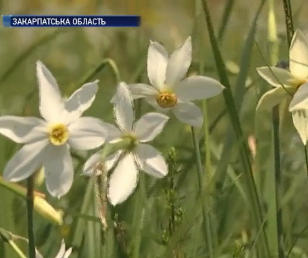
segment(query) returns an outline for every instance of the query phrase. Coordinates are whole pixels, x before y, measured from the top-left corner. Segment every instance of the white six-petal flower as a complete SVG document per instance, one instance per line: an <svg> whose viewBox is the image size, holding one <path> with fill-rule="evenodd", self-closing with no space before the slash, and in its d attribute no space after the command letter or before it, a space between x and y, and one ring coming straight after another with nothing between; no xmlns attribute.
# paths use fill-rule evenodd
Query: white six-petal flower
<svg viewBox="0 0 308 258"><path fill-rule="evenodd" d="M192 126L201 127L203 123L203 117L199 108L190 101L210 98L221 93L224 88L217 80L203 76L191 76L184 79L191 64L192 58L192 48L191 37L189 37L181 47L173 52L169 59L168 54L163 46L157 42L151 42L148 50L147 65L147 70L148 76L151 86L146 84L132 84L128 86L132 94L134 99L145 98L150 105L162 112L172 111L177 118L181 121Z"/></svg>
<svg viewBox="0 0 308 258"><path fill-rule="evenodd" d="M71 148L82 150L90 150L101 146L105 141L107 133L103 123L98 119L90 117L81 117L84 111L88 109L93 103L98 87L98 81L87 83L73 93L69 99L63 101L56 80L45 66L39 60L36 65L36 69L39 91L39 108L42 119L34 117L28 117L6 116L0 117L0 134L4 135L17 143L25 144L12 158L7 164L4 170L3 175L4 179L15 182L23 180L27 178L42 166L44 167L46 184L47 189L51 195L59 198L68 192L72 185L73 179L73 165L69 150Z"/></svg>
<svg viewBox="0 0 308 258"><path fill-rule="evenodd" d="M256 109L269 109L280 103L285 98L294 94L288 110L292 112L296 110L307 109L308 107L308 43L303 33L298 29L294 34L289 52L289 70L276 67L261 67L257 68L259 75L265 79L270 84L275 87L264 94L261 98Z"/></svg>
<svg viewBox="0 0 308 258"><path fill-rule="evenodd" d="M68 258L70 256L72 252L72 248L70 248L66 250L65 243L63 239L61 242L61 246L59 251L57 255L56 254L55 258ZM36 252L36 258L44 258L37 250Z"/></svg>
<svg viewBox="0 0 308 258"><path fill-rule="evenodd" d="M290 98L291 100L289 107L289 110L292 114L293 123L304 145L306 145L308 139L307 130L308 89L308 42L303 33L299 29L294 33L289 52L289 71L285 69L276 67L263 67L257 68L258 73L270 84L275 87L264 94L259 101L257 108L261 110L265 109L269 109L280 103L284 99Z"/></svg>
<svg viewBox="0 0 308 258"><path fill-rule="evenodd" d="M169 118L166 115L158 113L148 113L144 115L134 124L135 119L133 107L133 99L128 89L126 84L122 82L118 87L117 93L114 98L114 107L115 119L119 129L113 125L109 125L110 131L109 137L110 142L116 142L128 137L134 141L134 148L129 151L125 150L120 150L109 156L105 161L105 167L106 171L110 170L117 163L113 173L111 174L109 182L108 195L109 200L112 205L116 205L125 201L133 192L136 187L138 180L138 174L139 168L148 174L157 178L163 177L167 175L168 171L167 165L163 157L160 152L150 145L146 144L146 142L152 141L157 135L161 133L165 125ZM91 175L98 172L95 169L100 161L100 155L98 151L88 159L84 166L83 171L83 175ZM123 158L119 160L121 154L125 154Z"/></svg>

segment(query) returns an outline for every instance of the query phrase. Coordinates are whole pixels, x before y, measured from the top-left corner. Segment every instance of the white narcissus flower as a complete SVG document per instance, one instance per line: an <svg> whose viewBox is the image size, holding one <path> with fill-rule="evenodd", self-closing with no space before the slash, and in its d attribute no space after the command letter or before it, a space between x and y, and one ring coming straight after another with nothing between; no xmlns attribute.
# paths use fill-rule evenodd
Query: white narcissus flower
<svg viewBox="0 0 308 258"><path fill-rule="evenodd" d="M85 84L74 92L69 99L63 101L56 80L45 66L39 60L36 64L36 71L38 80L39 94L39 110L43 119L32 117L28 117L6 116L0 117L0 134L4 135L16 143L25 144L11 159L6 165L3 174L5 180L16 182L26 179L43 166L47 190L54 196L59 198L68 192L72 185L73 181L74 171L72 159L70 153L70 148L81 150L90 150L101 146L105 141L107 133L103 123L98 119L90 117L81 117L82 113L90 107L94 101L98 86L97 81Z"/></svg>
<svg viewBox="0 0 308 258"><path fill-rule="evenodd" d="M290 103L289 109L290 113L296 110L307 109L308 107L308 43L303 33L299 29L294 33L289 52L289 70L276 67L261 67L257 68L259 75L275 88L268 91L262 96L258 104L257 109L269 109L280 103L283 99L294 95Z"/></svg>
<svg viewBox="0 0 308 258"><path fill-rule="evenodd" d="M120 150L109 156L105 161L105 170L108 171L119 161L110 177L107 197L112 205L116 205L122 203L132 194L136 187L138 180L139 168L148 174L157 178L161 178L167 175L168 171L167 165L163 157L160 152L150 145L145 143L153 140L157 135L161 133L165 125L169 118L166 115L158 113L148 113L144 115L134 124L135 119L133 107L133 100L130 92L126 84L122 82L118 87L117 93L114 98L114 107L115 119L119 129L116 126L109 124L109 132L110 142L117 142L126 139L130 139L132 143L129 150ZM88 159L84 166L83 171L83 175L91 175L97 173L96 168L100 161L100 154L98 151Z"/></svg>
<svg viewBox="0 0 308 258"><path fill-rule="evenodd" d="M66 250L65 243L63 239L61 242L61 246L59 251L57 255L56 254L55 258L67 258L71 255L72 251L72 248L70 248ZM36 250L36 258L44 258L40 253Z"/></svg>
<svg viewBox="0 0 308 258"><path fill-rule="evenodd" d="M145 98L150 105L162 112L172 111L177 119L184 123L197 127L201 127L203 123L203 116L200 109L190 101L197 100L208 99L221 93L224 88L217 80L203 76L191 76L184 79L191 64L192 58L192 48L191 37L189 37L181 47L173 52L169 59L168 54L163 46L157 42L151 42L148 50L147 65L147 73L151 86L143 83L129 85L129 88L132 93L134 99Z"/></svg>
<svg viewBox="0 0 308 258"><path fill-rule="evenodd" d="M275 87L264 94L259 101L257 108L258 110L269 109L280 103L284 99L291 99L289 110L292 113L293 123L300 136L302 141L306 146L307 140L307 130L306 128L307 120L306 116L308 107L308 42L303 33L299 29L294 33L289 52L289 70L276 67L261 67L257 68L258 73L270 84Z"/></svg>

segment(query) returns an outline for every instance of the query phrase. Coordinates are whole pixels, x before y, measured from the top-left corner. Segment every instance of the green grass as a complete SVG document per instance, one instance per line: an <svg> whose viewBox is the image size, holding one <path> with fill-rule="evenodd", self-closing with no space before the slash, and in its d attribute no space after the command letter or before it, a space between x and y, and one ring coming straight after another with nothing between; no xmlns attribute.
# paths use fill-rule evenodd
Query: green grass
<svg viewBox="0 0 308 258"><path fill-rule="evenodd" d="M169 165L169 175L159 181L142 174L137 190L125 203L112 208L103 197L105 186L101 181L98 186L100 194L99 199L92 179L81 176L81 167L92 152L73 152L75 168L75 180L71 191L59 200L51 197L46 191L44 184L36 182L35 189L46 194L46 200L56 209L64 211L64 226L55 225L38 213L34 212L34 229L36 245L45 258L54 258L60 246L60 241L63 237L67 245L73 247L72 258L285 258L308 258L307 186L308 182L304 149L294 128L289 114L281 104L279 121L269 113L255 114L256 104L261 95L270 88L256 73L256 66L274 65L279 60L288 59L288 36L286 30L283 1L255 1L233 0L223 1L189 0L174 4L146 2L150 5L141 7L145 22L141 28L133 29L111 28L74 28L55 30L51 28L0 28L2 46L0 52L0 115L15 115L38 116L38 98L35 71L35 62L38 58L48 67L57 79L62 92L67 96L84 83L98 79L100 87L94 105L84 114L100 118L107 122L113 122L113 107L110 102L119 81L131 82L147 82L146 67L146 57L149 40L161 41L170 52L181 44L191 34L193 42L193 63L189 71L218 79L226 88L222 95L200 103L205 117L205 128L191 132L191 128L182 124L172 117L163 133L154 141L154 145L164 153ZM27 233L26 202L19 194L0 184L0 258L22 258L21 251L27 257ZM0 171L20 146L0 136ZM308 8L302 0L292 0L293 26L303 28ZM104 231L97 209L105 209L108 231ZM138 102L138 116L152 109L145 104ZM13 12L7 2L2 1L3 13ZM26 188L26 182L19 183ZM98 5L109 6L106 2Z"/></svg>

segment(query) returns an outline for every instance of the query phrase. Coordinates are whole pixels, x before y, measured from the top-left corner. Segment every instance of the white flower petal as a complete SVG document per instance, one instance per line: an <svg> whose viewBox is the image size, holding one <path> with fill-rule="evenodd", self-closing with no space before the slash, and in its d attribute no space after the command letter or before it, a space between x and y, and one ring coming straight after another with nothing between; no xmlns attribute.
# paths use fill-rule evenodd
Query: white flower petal
<svg viewBox="0 0 308 258"><path fill-rule="evenodd" d="M42 141L36 142L29 144L27 144L20 149L9 161L6 165L3 174L3 178L8 181L17 182L23 180L27 178L39 169L42 164L42 153L46 147L48 143L47 139Z"/></svg>
<svg viewBox="0 0 308 258"><path fill-rule="evenodd" d="M123 152L123 150L119 150L112 154L107 157L106 156L105 162L106 170L109 171L113 168Z"/></svg>
<svg viewBox="0 0 308 258"><path fill-rule="evenodd" d="M101 152L103 151L99 151L92 155L86 162L83 168L83 172L82 174L86 176L92 176L95 171L94 170L95 167L97 167L101 161ZM120 150L108 156L105 160L105 164L106 172L107 172L111 169L112 169L115 164L123 151ZM103 171L101 169L97 169L96 171L96 175L100 175Z"/></svg>
<svg viewBox="0 0 308 258"><path fill-rule="evenodd" d="M203 116L201 111L199 107L194 104L190 102L180 102L179 104L178 102L172 110L175 116L182 122L195 127L202 127L203 123Z"/></svg>
<svg viewBox="0 0 308 258"><path fill-rule="evenodd" d="M72 248L68 248L70 249L67 249L63 257L63 258L67 258L71 255L72 251ZM56 256L56 258L57 258L57 257ZM60 256L60 258L61 258L61 257Z"/></svg>
<svg viewBox="0 0 308 258"><path fill-rule="evenodd" d="M299 111L292 112L292 117L294 126L296 129L304 145L306 145L308 140L308 110L297 110Z"/></svg>
<svg viewBox="0 0 308 258"><path fill-rule="evenodd" d="M26 117L8 116L0 117L0 133L6 137L17 143L28 143L42 140L47 137L46 132L46 122L41 119L34 117Z"/></svg>
<svg viewBox="0 0 308 258"><path fill-rule="evenodd" d="M63 258L63 257L65 253L65 243L63 239L62 238L61 243L60 250L59 251L55 258Z"/></svg>
<svg viewBox="0 0 308 258"><path fill-rule="evenodd" d="M137 138L140 142L145 142L152 141L155 137L161 133L165 125L169 118L168 116L158 113L151 113L153 112L143 115L135 124L134 132Z"/></svg>
<svg viewBox="0 0 308 258"><path fill-rule="evenodd" d="M291 102L290 101L289 110L291 112L296 110L307 109L308 109L308 83L302 84L299 88L295 93Z"/></svg>
<svg viewBox="0 0 308 258"><path fill-rule="evenodd" d="M101 121L102 126L106 129L107 133L107 137L106 141L110 142L111 141L116 140L114 139L119 139L123 134L123 132L118 129L115 125Z"/></svg>
<svg viewBox="0 0 308 258"><path fill-rule="evenodd" d="M306 80L308 76L308 43L305 37L301 31L297 30L294 34L291 44L290 48L289 57L290 72L295 76L301 79Z"/></svg>
<svg viewBox="0 0 308 258"><path fill-rule="evenodd" d="M289 97L291 98L289 93L282 87L278 87L268 91L264 94L263 94L258 103L256 109L257 111L270 110L275 106L285 99ZM287 90L292 90L288 88ZM289 92L292 93L292 92L293 91Z"/></svg>
<svg viewBox="0 0 308 258"><path fill-rule="evenodd" d="M65 251L66 246L65 248L65 243L63 239L61 241L61 246L59 251L55 257L56 258L67 258L71 255L72 251L72 248L70 248L66 250ZM36 250L36 258L44 258L40 253Z"/></svg>
<svg viewBox="0 0 308 258"><path fill-rule="evenodd" d="M140 83L136 84L132 84L128 85L128 87L132 95L133 99L138 99L148 97L157 96L159 92L154 88L149 85Z"/></svg>
<svg viewBox="0 0 308 258"><path fill-rule="evenodd" d="M275 87L282 87L283 84L284 86L285 87L292 87L297 86L297 85L299 81L288 71L284 69L275 67L270 67L264 66L266 67L261 67L257 68L257 71L262 78L266 80L269 84Z"/></svg>
<svg viewBox="0 0 308 258"><path fill-rule="evenodd" d="M110 178L108 192L108 198L111 204L114 206L123 202L132 194L135 189L137 185L138 179L138 169L135 163L134 155L130 153L125 155L121 161L120 161L112 174Z"/></svg>
<svg viewBox="0 0 308 258"><path fill-rule="evenodd" d="M137 99L149 97L156 97L159 93L157 89L147 84L137 83L139 84L132 84L128 85L128 88L130 92L133 99ZM114 104L116 99L116 93L112 98L110 102Z"/></svg>
<svg viewBox="0 0 308 258"><path fill-rule="evenodd" d="M57 83L55 79L48 69L47 69L41 61L37 61L36 65L36 69L39 89L40 104L39 107L41 115L47 122L60 122L64 117L65 112L64 105Z"/></svg>
<svg viewBox="0 0 308 258"><path fill-rule="evenodd" d="M43 255L41 255L39 251L35 249L35 258L44 258Z"/></svg>
<svg viewBox="0 0 308 258"><path fill-rule="evenodd" d="M81 88L77 89L70 97L70 98L65 101L65 108L68 113L67 116L67 123L69 123L73 122L79 118L83 113L85 111L90 107L95 99L96 94L98 90L98 81L99 83L98 79L97 81L89 83L84 84Z"/></svg>
<svg viewBox="0 0 308 258"><path fill-rule="evenodd" d="M191 64L192 58L192 46L191 37L188 37L184 44L181 47L174 51L170 58L168 62L166 73L166 77L165 84L172 87L174 85L184 78Z"/></svg>
<svg viewBox="0 0 308 258"><path fill-rule="evenodd" d="M118 87L116 97L114 104L114 108L115 118L118 125L121 130L126 132L130 132L132 129L133 124L134 120L133 99L126 83L122 82L121 82Z"/></svg>
<svg viewBox="0 0 308 258"><path fill-rule="evenodd" d="M68 143L73 149L82 150L88 150L97 148L104 144L104 143L107 138L107 128L103 125L106 125L102 121L96 118L90 117L81 117L75 122L69 126L69 136Z"/></svg>
<svg viewBox="0 0 308 258"><path fill-rule="evenodd" d="M40 252L36 249L35 250L36 255L35 258L44 258Z"/></svg>
<svg viewBox="0 0 308 258"><path fill-rule="evenodd" d="M102 171L98 169L95 171L95 169L98 165L100 162L101 151L99 151L90 156L89 158L84 165L82 171L82 175L87 176L92 176L94 172L96 172L96 175L100 175L102 172Z"/></svg>
<svg viewBox="0 0 308 258"><path fill-rule="evenodd" d="M72 252L72 248L70 248L66 250L65 251L66 246L65 248L65 243L63 239L61 241L61 246L59 251L55 258L68 258Z"/></svg>
<svg viewBox="0 0 308 258"><path fill-rule="evenodd" d="M59 198L66 194L70 189L72 185L74 176L74 169L72 159L70 155L69 149L66 145L58 146L49 145L44 152L44 158L43 162L45 175L45 181L48 192L53 196Z"/></svg>
<svg viewBox="0 0 308 258"><path fill-rule="evenodd" d="M220 82L214 79L208 77L202 76L190 76L179 83L174 89L177 96L181 99L187 101L195 100L206 99L213 97L221 93L222 91L225 87L220 84Z"/></svg>
<svg viewBox="0 0 308 258"><path fill-rule="evenodd" d="M135 151L136 156L136 160L141 169L150 175L157 178L161 178L167 175L168 173L168 167L166 162L164 158L158 150L157 150L153 147L147 144L138 144Z"/></svg>
<svg viewBox="0 0 308 258"><path fill-rule="evenodd" d="M164 84L166 71L168 60L168 55L165 49L162 45L157 42L150 42L150 45L148 50L147 65L147 72L150 83L157 89L159 90Z"/></svg>

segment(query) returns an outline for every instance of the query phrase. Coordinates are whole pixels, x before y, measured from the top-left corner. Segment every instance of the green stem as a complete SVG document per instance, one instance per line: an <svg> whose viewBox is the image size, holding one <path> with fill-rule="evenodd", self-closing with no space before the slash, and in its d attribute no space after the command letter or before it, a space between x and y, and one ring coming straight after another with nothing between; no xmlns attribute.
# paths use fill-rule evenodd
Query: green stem
<svg viewBox="0 0 308 258"><path fill-rule="evenodd" d="M128 138L126 138L121 141L116 143L110 144L106 144L101 153L101 161L104 162L105 158L110 155L111 155L117 151L120 150L125 149L129 149L131 147L132 143L132 139Z"/></svg>
<svg viewBox="0 0 308 258"><path fill-rule="evenodd" d="M206 201L204 201L204 198L200 198L200 200L202 208L202 213L204 226L205 230L204 234L205 236L206 244L209 255L210 258L214 258L213 245L212 241L212 237L210 225L210 218L206 206ZM197 167L198 176L199 190L199 197L204 195L204 186L203 171L200 152L198 138L197 140L196 133L193 127L191 127L193 142L196 157ZM205 199L206 200L208 200L207 195Z"/></svg>
<svg viewBox="0 0 308 258"><path fill-rule="evenodd" d="M212 203L213 199L212 194L214 190L213 185L213 180L212 182L213 176L213 172L211 162L211 152L210 139L209 122L208 115L207 102L205 99L202 104L204 121L203 129L204 133L204 138L205 160L205 182L207 182L207 186L208 190L206 194L207 199L208 197L209 203ZM214 253L219 244L218 243L218 237L217 228L213 222L215 218L216 213L215 211L217 210L212 209L209 213L210 226L212 235L212 241L213 245Z"/></svg>
<svg viewBox="0 0 308 258"><path fill-rule="evenodd" d="M277 227L276 225L277 233L278 255L279 258L283 258L285 257L284 253L283 228L282 217L281 200L280 191L281 183L281 179L280 156L280 152L279 131L279 106L277 106L273 108L273 122L274 144L274 149L275 171L275 183L276 209L276 221Z"/></svg>
<svg viewBox="0 0 308 258"><path fill-rule="evenodd" d="M218 42L221 43L225 34L226 29L228 24L230 24L229 22L234 5L235 1L236 0L228 0L226 3L225 7L221 24L218 35Z"/></svg>
<svg viewBox="0 0 308 258"><path fill-rule="evenodd" d="M113 216L114 215L111 209L111 205L107 204L107 210L106 214L108 229L106 233L106 245L105 249L106 253L106 257L114 257L115 255L116 248L115 237L115 228Z"/></svg>
<svg viewBox="0 0 308 258"><path fill-rule="evenodd" d="M284 9L285 15L285 20L287 36L288 43L289 47L290 47L292 40L292 39L294 32L294 27L293 23L292 12L291 7L290 0L282 0L283 2Z"/></svg>
<svg viewBox="0 0 308 258"><path fill-rule="evenodd" d="M86 226L85 222L82 218L78 218L71 227L73 230L71 235L70 233L71 239L69 239L73 246L81 246L84 237L85 227ZM93 180L89 180L87 184L86 188L84 192L81 208L79 214L86 214L86 213L89 208L89 204L91 200L92 196L93 184Z"/></svg>
<svg viewBox="0 0 308 258"><path fill-rule="evenodd" d="M27 206L27 218L28 238L28 245L29 251L28 249L29 257L30 258L34 258L36 257L35 246L34 226L33 219L34 199L34 183L33 176L30 176L27 180L27 202L26 200Z"/></svg>
<svg viewBox="0 0 308 258"><path fill-rule="evenodd" d="M145 196L144 189L144 179L145 179L143 174L142 173L139 177L139 186L137 194L138 194L138 199L135 204L134 219L135 226L136 230L134 235L134 246L132 258L139 258L140 256L141 237L142 225L143 225L142 220L142 213L144 212L144 208L142 207L145 207L144 202L144 194Z"/></svg>
<svg viewBox="0 0 308 258"><path fill-rule="evenodd" d="M274 233L276 240L276 249L275 256L278 250L278 258L284 258L283 235L282 211L281 206L281 199L280 190L281 186L280 147L279 135L280 130L279 111L279 105L273 108L272 113L273 139L274 152L274 156L275 176L270 181L271 182L270 191L274 194L269 194L270 198L274 200L269 204L269 216L268 220L269 226L269 230L275 228ZM275 6L273 0L268 1L269 6L268 21L268 38L270 50L270 59L271 65L276 65L278 61L279 49L279 44L277 34L277 29L275 15Z"/></svg>
<svg viewBox="0 0 308 258"><path fill-rule="evenodd" d="M0 228L0 240L4 240L4 242L8 243L10 246L14 251L20 258L27 258L26 256L15 243L13 240L13 235L9 232L5 230L2 228Z"/></svg>
<svg viewBox="0 0 308 258"><path fill-rule="evenodd" d="M25 255L13 241L9 241L8 243L15 252L20 258L27 258Z"/></svg>

